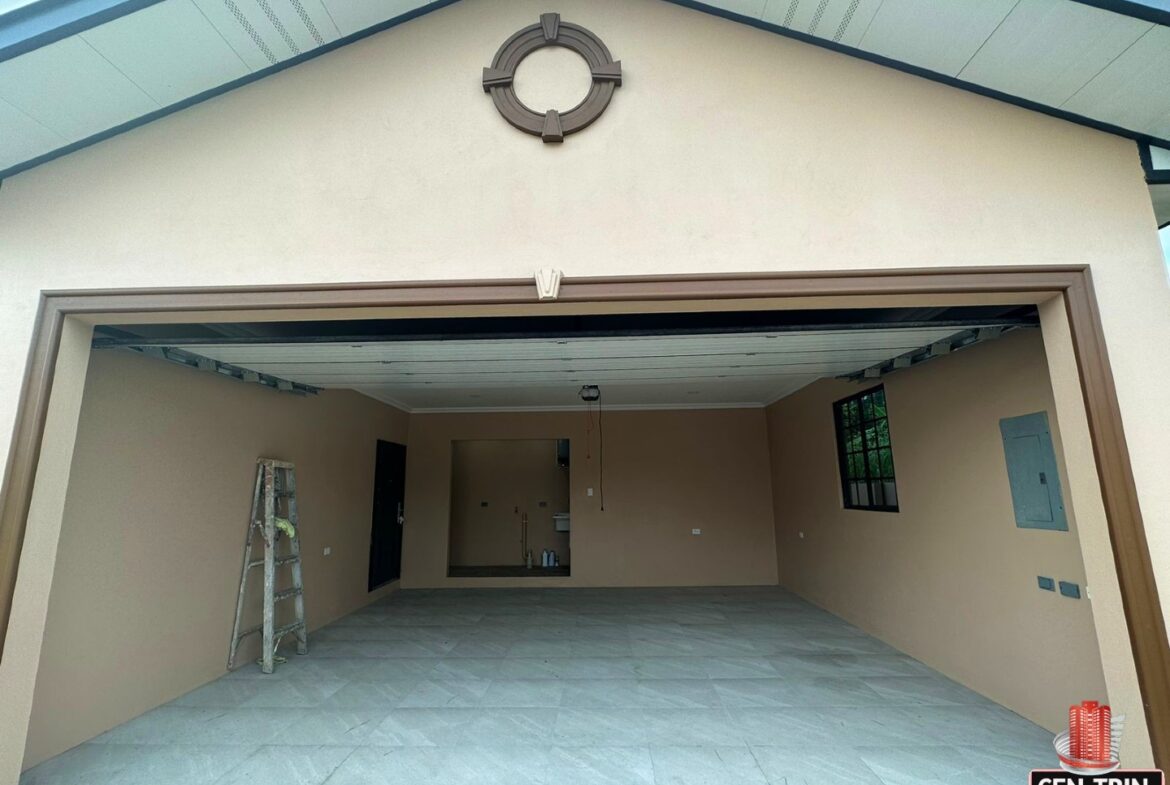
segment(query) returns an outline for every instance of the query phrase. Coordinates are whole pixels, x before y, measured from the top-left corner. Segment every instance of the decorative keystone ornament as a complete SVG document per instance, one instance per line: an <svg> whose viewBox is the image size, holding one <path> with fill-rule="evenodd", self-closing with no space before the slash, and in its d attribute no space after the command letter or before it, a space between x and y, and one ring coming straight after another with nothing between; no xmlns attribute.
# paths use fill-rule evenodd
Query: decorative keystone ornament
<svg viewBox="0 0 1170 785"><path fill-rule="evenodd" d="M535 279L539 300L554 300L558 298L563 274L561 270L549 267L539 268L535 273Z"/></svg>
<svg viewBox="0 0 1170 785"><path fill-rule="evenodd" d="M587 127L604 112L622 79L620 61L614 61L604 43L590 31L578 25L562 22L558 13L545 13L540 16L540 23L523 28L505 41L496 54L490 67L483 68L483 89L490 94L497 109L509 124L529 134L540 136L545 143L562 142L565 136ZM533 52L548 46L560 46L574 51L586 61L591 71L592 83L588 94L578 105L562 113L552 108L540 114L526 106L516 95L513 84L516 70L522 60Z"/></svg>

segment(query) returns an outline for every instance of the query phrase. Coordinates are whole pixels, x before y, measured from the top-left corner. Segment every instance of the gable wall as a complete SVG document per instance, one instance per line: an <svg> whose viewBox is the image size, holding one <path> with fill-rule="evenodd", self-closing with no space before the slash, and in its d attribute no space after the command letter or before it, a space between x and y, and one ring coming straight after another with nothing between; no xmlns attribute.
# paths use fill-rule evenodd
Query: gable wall
<svg viewBox="0 0 1170 785"><path fill-rule="evenodd" d="M546 145L505 125L479 86L480 71L503 39L548 8L535 0L465 1L11 179L0 186L0 366L16 370L24 365L40 289L521 277L552 260L569 276L734 271L794 271L952 266L1091 264L1153 556L1163 583L1170 581L1170 527L1156 525L1170 503L1161 434L1170 433L1170 411L1164 403L1170 368L1155 350L1170 332L1170 296L1147 195L1133 143L656 0L563 0L561 14L596 31L623 62L626 81L602 120L560 146ZM21 381L16 372L0 375L0 454L5 454ZM0 662L0 692L15 695L38 646ZM33 598L48 579L41 561L20 574Z"/></svg>

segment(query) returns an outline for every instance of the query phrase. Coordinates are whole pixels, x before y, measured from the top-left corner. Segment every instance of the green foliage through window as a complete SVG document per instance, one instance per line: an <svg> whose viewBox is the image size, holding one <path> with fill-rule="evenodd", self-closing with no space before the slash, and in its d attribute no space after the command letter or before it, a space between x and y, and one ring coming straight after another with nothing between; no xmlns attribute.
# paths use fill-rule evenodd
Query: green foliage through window
<svg viewBox="0 0 1170 785"><path fill-rule="evenodd" d="M898 511L898 502L893 458L884 387L880 386L834 403L834 408L844 503L847 508L892 511Z"/></svg>

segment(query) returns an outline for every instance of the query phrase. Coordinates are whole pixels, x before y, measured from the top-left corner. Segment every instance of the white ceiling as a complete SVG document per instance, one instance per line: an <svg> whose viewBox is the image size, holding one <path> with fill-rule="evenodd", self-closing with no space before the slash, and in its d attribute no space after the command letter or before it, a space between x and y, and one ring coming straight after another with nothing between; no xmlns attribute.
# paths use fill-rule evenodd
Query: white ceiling
<svg viewBox="0 0 1170 785"><path fill-rule="evenodd" d="M718 334L635 337L485 340L405 341L354 344L316 343L226 345L172 344L178 348L227 363L321 388L349 388L412 411L464 409L525 409L581 406L577 394L582 384L599 384L605 406L627 407L712 406L716 405L763 406L818 379L851 373L949 337L969 328L967 327L868 329L776 333Z"/></svg>
<svg viewBox="0 0 1170 785"><path fill-rule="evenodd" d="M0 171L190 98L426 5L429 0L166 0L0 63Z"/></svg>
<svg viewBox="0 0 1170 785"><path fill-rule="evenodd" d="M422 8L428 0L166 0L0 63L0 172L290 59ZM850 47L1123 128L1135 134L1170 140L1170 28L1069 0L711 0L704 5ZM588 23L604 29L603 18Z"/></svg>

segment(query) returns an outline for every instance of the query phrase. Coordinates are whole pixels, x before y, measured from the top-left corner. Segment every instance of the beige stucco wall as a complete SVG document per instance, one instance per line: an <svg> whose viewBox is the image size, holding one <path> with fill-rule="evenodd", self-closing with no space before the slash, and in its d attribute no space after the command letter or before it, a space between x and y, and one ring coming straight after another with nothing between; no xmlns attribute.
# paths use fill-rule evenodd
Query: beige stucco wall
<svg viewBox="0 0 1170 785"><path fill-rule="evenodd" d="M569 470L557 464L557 440L492 439L453 442L451 450L452 459L450 521L450 562L451 566L519 565L524 563L521 535L523 516L527 516L527 547L533 552L534 564L539 565L543 551L549 548L558 554L561 566L570 565L569 532L556 532L553 513L569 513Z"/></svg>
<svg viewBox="0 0 1170 785"><path fill-rule="evenodd" d="M569 275L1065 264L1091 264L1155 568L1163 585L1170 580L1170 483L1165 482L1164 434L1170 431L1170 363L1155 350L1170 332L1170 292L1133 143L656 0L563 0L556 10L600 34L623 64L626 79L605 117L561 146L544 145L504 124L479 86L480 72L503 39L548 8L537 0L467 0L5 181L0 189L0 366L13 371L0 376L0 456L6 454L40 289L214 285L526 276L552 260ZM57 537L52 482L69 473L58 465L71 437L69 389L55 403L54 448L45 453L12 615L21 641L8 644L0 672L0 783L19 766L27 690L38 659L40 619ZM1097 607L1116 628L1121 608L1112 595ZM1080 403L1071 386L1057 405ZM1133 666L1114 660L1130 685Z"/></svg>
<svg viewBox="0 0 1170 785"><path fill-rule="evenodd" d="M601 508L600 445L596 428L589 437L585 411L411 414L408 449L402 586L408 588L450 586L647 586L776 584L776 565L764 410L758 409L615 411L604 413L604 512ZM570 476L572 576L559 578L447 578L452 451L453 440L570 438L573 450Z"/></svg>
<svg viewBox="0 0 1170 785"><path fill-rule="evenodd" d="M842 506L832 402L865 388L835 379L818 382L768 408L780 580L783 585L985 695L1054 731L1066 727L1068 706L1082 699L1107 699L1089 599L1073 600L1037 588L1038 574L1086 586L1075 511L1071 502L1041 333L1037 330L1017 333L884 378L900 505L899 513L848 510ZM1069 522L1068 533L1016 528L998 422L1001 418L1047 411L1056 446Z"/></svg>
<svg viewBox="0 0 1170 785"><path fill-rule="evenodd" d="M83 401L25 759L28 767L223 674L234 612L257 456L275 457L297 463L307 622L315 629L387 592L366 593L376 439L405 440L406 414L351 391L328 391L317 397L295 397L130 354L94 352ZM248 608L258 618L260 574L254 571ZM258 649L254 636L239 657L248 668Z"/></svg>

